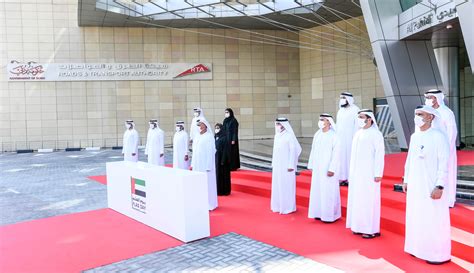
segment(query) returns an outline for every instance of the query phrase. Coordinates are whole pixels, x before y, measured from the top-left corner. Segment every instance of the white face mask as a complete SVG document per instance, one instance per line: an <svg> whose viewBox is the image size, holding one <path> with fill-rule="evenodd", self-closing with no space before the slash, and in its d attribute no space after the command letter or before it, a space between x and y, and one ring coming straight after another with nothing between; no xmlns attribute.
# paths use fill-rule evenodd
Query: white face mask
<svg viewBox="0 0 474 273"><path fill-rule="evenodd" d="M276 129L277 132L279 133L283 132L283 127L281 126L277 126Z"/></svg>
<svg viewBox="0 0 474 273"><path fill-rule="evenodd" d="M230 117L230 113L225 113L225 118L226 118Z"/></svg>
<svg viewBox="0 0 474 273"><path fill-rule="evenodd" d="M318 124L319 129L323 129L325 126L325 122L320 120L319 119Z"/></svg>
<svg viewBox="0 0 474 273"><path fill-rule="evenodd" d="M366 126L366 119L358 118L357 122L359 127L362 128Z"/></svg>
<svg viewBox="0 0 474 273"><path fill-rule="evenodd" d="M131 124L127 123L125 125L127 129L130 129L131 128Z"/></svg>
<svg viewBox="0 0 474 273"><path fill-rule="evenodd" d="M151 124L150 122L149 127L150 129L154 129L154 124Z"/></svg>
<svg viewBox="0 0 474 273"><path fill-rule="evenodd" d="M178 125L175 129L176 132L180 132L181 130L181 129Z"/></svg>
<svg viewBox="0 0 474 273"><path fill-rule="evenodd" d="M200 114L198 112L194 112L194 117L199 117Z"/></svg>
<svg viewBox="0 0 474 273"><path fill-rule="evenodd" d="M221 130L216 128L215 130L215 134L218 134L220 131Z"/></svg>
<svg viewBox="0 0 474 273"><path fill-rule="evenodd" d="M415 126L420 127L421 127L426 123L423 120L423 118L421 116L415 115L414 120Z"/></svg>
<svg viewBox="0 0 474 273"><path fill-rule="evenodd" d="M434 103L433 99L425 99L425 105L433 107Z"/></svg>
<svg viewBox="0 0 474 273"><path fill-rule="evenodd" d="M347 104L347 99L345 99L341 98L339 102L339 105L342 106Z"/></svg>

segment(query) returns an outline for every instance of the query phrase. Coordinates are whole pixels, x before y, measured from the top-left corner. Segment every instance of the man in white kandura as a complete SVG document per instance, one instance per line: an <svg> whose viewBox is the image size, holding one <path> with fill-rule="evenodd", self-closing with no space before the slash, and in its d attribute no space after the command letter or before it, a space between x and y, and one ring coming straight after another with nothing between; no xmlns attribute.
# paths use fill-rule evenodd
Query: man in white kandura
<svg viewBox="0 0 474 273"><path fill-rule="evenodd" d="M189 169L189 145L189 138L187 133L184 129L184 121L176 121L176 132L173 139L173 168L185 169Z"/></svg>
<svg viewBox="0 0 474 273"><path fill-rule="evenodd" d="M444 100L444 95L441 90L434 89L426 92L425 95L425 104L432 107L438 111L440 120L438 128L446 134L449 143L448 180L446 186L446 190L445 194L448 196L449 206L453 208L456 200L457 176L457 160L456 147L457 135L458 133L454 112L446 106Z"/></svg>
<svg viewBox="0 0 474 273"><path fill-rule="evenodd" d="M330 223L335 221L341 217L341 209L339 181L337 175L338 174L339 156L338 143L336 133L336 125L331 115L327 114L321 114L318 123L319 130L315 134L313 140L312 147L308 163L308 169L313 170L312 175L308 213L308 217L320 220L326 223Z"/></svg>
<svg viewBox="0 0 474 273"><path fill-rule="evenodd" d="M134 120L128 120L125 122L126 130L124 133L123 138L122 154L124 157L124 161L128 161L137 162L138 160L138 154L139 136L138 132L135 129L135 125L133 121Z"/></svg>
<svg viewBox="0 0 474 273"><path fill-rule="evenodd" d="M145 153L148 157L148 163L155 165L161 166L165 166L164 155L164 131L159 128L157 119L153 119L149 121L149 128L147 136L147 140L145 149Z"/></svg>
<svg viewBox="0 0 474 273"><path fill-rule="evenodd" d="M421 106L415 110L415 125L419 128L411 137L409 149L405 167L403 190L407 193L406 212L405 252L424 260L431 264L441 264L447 262L451 259L451 231L449 209L449 199L444 188L448 183L448 172L449 146L446 134L435 128L435 124L442 122L441 116L437 110L429 106Z"/></svg>
<svg viewBox="0 0 474 273"><path fill-rule="evenodd" d="M196 137L200 134L199 127L196 126L197 122L197 120L202 119L206 119L204 116L203 110L200 108L194 108L193 111L193 118L190 127L189 138L190 136L190 143L192 146L192 150L194 153L194 141Z"/></svg>
<svg viewBox="0 0 474 273"><path fill-rule="evenodd" d="M286 214L296 211L296 178L295 174L297 168L298 158L301 153L302 149L287 118L277 118L275 124L275 135L272 160L272 180L271 203L271 211Z"/></svg>
<svg viewBox="0 0 474 273"><path fill-rule="evenodd" d="M351 229L353 233L358 235L362 234L362 238L369 239L380 236L380 212L381 206L380 185L383 174L384 164L384 139L382 134L379 130L372 110L365 109L358 112L358 123L360 128L355 135L353 140L349 174L349 183L347 207L346 227Z"/></svg>
<svg viewBox="0 0 474 273"><path fill-rule="evenodd" d="M199 135L194 137L194 145L193 158L191 166L193 171L205 172L207 174L209 206L209 210L213 210L218 207L217 190L216 178L215 165L215 154L216 152L214 136L211 130L212 128L206 119L202 119L197 120L197 125L193 126L199 126L200 130Z"/></svg>
<svg viewBox="0 0 474 273"><path fill-rule="evenodd" d="M340 144L340 165L338 177L341 186L348 186L349 168L351 156L351 150L353 138L355 134L359 128L357 124L357 119L359 108L354 103L354 99L352 94L348 92L343 92L340 96L339 104L340 108L337 114L337 121L338 127L337 134Z"/></svg>

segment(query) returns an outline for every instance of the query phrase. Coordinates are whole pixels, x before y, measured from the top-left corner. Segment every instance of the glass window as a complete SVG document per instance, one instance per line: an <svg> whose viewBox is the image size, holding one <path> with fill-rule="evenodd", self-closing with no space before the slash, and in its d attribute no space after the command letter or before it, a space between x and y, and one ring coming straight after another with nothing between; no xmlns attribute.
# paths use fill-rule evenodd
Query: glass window
<svg viewBox="0 0 474 273"><path fill-rule="evenodd" d="M401 6L403 11L405 11L410 8L423 1L421 0L400 0Z"/></svg>

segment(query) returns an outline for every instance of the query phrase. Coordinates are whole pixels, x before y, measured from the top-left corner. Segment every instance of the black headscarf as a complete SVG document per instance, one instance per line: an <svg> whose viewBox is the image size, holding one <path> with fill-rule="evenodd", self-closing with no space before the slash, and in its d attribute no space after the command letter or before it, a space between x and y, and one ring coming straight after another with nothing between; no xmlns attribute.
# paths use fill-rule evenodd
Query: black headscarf
<svg viewBox="0 0 474 273"><path fill-rule="evenodd" d="M234 118L234 113L232 109L230 108L226 108L225 111L228 111L230 115L229 118Z"/></svg>
<svg viewBox="0 0 474 273"><path fill-rule="evenodd" d="M218 127L220 129L219 133L215 134L215 138L217 139L218 138L223 138L221 137L225 136L225 130L222 124L221 123L217 123L214 127L214 128Z"/></svg>
<svg viewBox="0 0 474 273"><path fill-rule="evenodd" d="M236 120L234 121L237 122L238 125L238 123L235 117L233 110L231 108L227 108L224 110L229 112L229 117L227 117L224 119L224 123L228 122L232 120Z"/></svg>

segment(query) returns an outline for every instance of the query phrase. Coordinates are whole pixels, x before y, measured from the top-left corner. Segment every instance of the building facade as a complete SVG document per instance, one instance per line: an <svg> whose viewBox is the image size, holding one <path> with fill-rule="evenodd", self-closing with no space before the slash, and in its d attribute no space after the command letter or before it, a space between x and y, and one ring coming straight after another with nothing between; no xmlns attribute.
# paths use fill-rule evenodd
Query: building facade
<svg viewBox="0 0 474 273"><path fill-rule="evenodd" d="M194 107L201 107L210 123L222 122L226 106L233 108L240 123L241 138L250 139L273 137L276 116L288 116L297 135L311 137L317 129L317 120L320 113L327 112L336 115L340 93L346 91L354 93L357 106L363 108L374 108L374 98L390 97L380 73L380 61L378 55L372 53L373 43L363 1L362 8L355 6L360 12L326 24L320 23L291 31L280 29L252 29L252 25L244 28L203 27L191 24L184 27L158 27L154 25L100 24L84 23L88 10L83 6L91 0L0 0L0 61L2 69L0 80L0 147L2 151L120 146L126 119L134 119L144 145L149 119L157 118L162 129L166 131L166 143L170 145L175 121L184 120L189 125ZM206 63L212 64L212 80L98 80L76 81L21 81L9 79L9 65L16 62L22 64L87 64ZM460 125L463 141L473 142L472 108L473 77L466 51L461 46L459 63L464 65L459 71ZM398 110L389 102L396 127L402 128ZM89 14L96 14L105 0L99 0ZM398 138L403 139L412 128L408 126ZM285 43L268 41L265 37L277 38Z"/></svg>

